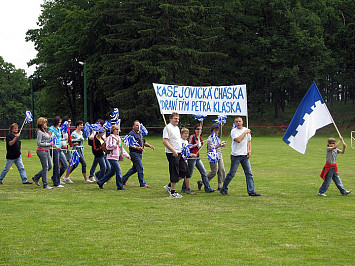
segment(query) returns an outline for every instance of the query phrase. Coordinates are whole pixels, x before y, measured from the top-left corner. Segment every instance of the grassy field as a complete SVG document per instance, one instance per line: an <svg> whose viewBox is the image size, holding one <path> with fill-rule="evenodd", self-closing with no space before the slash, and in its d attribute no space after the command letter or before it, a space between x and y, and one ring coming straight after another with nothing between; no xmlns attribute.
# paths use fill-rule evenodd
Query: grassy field
<svg viewBox="0 0 355 266"><path fill-rule="evenodd" d="M280 137L253 137L252 167L257 191L262 197L248 197L246 190L245 178L240 168L230 185L229 198L216 193L208 194L201 191L195 196L185 196L181 199L171 199L163 188L168 182L168 165L160 138L148 136L147 141L156 146L156 151L147 149L144 155L145 177L151 188L145 189L139 188L137 176L132 176L128 182L127 191L117 191L112 180L101 191L96 184L85 184L79 170L74 171L71 178L75 183L61 189L45 190L34 185L22 185L17 169L10 170L0 187L1 213L0 248L0 265L160 265L215 265L264 264L355 265L355 237L354 233L355 203L355 193L342 197L333 182L327 193L329 197L318 197L317 192L322 182L319 176L325 161L326 137L315 137L310 140L306 155L301 155L283 143ZM347 138L349 146L345 154L338 156L339 172L346 189L355 190L355 174L354 153ZM23 140L22 145L23 159L29 180L40 168L40 163L35 151L35 141ZM227 172L230 164L230 141L223 152ZM5 144L0 144L0 167L5 166ZM131 162L127 160L120 164L124 174L129 168ZM89 168L92 161L91 151L87 148L85 152ZM193 189L197 190L198 171L192 178ZM212 187L217 188L217 178L211 181ZM202 157L209 170L204 150ZM30 149L33 158L26 157Z"/></svg>

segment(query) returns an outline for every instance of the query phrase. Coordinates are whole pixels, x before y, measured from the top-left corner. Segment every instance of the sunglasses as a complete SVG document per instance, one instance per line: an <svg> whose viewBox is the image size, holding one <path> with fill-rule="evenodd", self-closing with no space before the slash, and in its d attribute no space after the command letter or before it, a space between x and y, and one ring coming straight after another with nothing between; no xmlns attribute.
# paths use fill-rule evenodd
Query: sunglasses
<svg viewBox="0 0 355 266"><path fill-rule="evenodd" d="M202 128L197 128L194 130L202 130Z"/></svg>

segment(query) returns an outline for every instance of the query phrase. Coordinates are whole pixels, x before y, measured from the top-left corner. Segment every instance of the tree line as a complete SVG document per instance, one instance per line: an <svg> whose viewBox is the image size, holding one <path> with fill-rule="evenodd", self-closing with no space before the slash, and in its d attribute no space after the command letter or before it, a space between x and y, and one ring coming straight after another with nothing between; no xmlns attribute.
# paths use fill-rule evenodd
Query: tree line
<svg viewBox="0 0 355 266"><path fill-rule="evenodd" d="M34 43L38 54L30 63L38 66L31 78L36 92L36 107L49 116L56 115L69 115L75 120L83 117L83 105L84 89L83 66L78 62L85 62L87 66L87 86L89 119L92 123L98 118L107 118L115 106L127 122L139 119L151 125L161 124L161 117L152 84L154 82L181 85L214 85L247 84L249 110L260 116L264 114L268 106L273 105L275 118L280 118L288 105L297 106L314 79L325 99L330 104L334 101L354 105L355 94L354 69L354 28L355 0L218 0L214 1L196 0L165 1L151 0L120 1L114 0L45 0L38 21L39 28L28 30L26 40Z"/></svg>

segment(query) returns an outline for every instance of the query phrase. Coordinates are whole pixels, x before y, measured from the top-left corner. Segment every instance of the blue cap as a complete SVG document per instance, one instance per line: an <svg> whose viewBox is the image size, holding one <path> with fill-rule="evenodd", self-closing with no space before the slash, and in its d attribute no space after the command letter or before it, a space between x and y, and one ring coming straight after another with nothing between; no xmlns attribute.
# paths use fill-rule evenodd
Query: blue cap
<svg viewBox="0 0 355 266"><path fill-rule="evenodd" d="M106 131L102 128L99 128L98 132L100 133L104 133Z"/></svg>

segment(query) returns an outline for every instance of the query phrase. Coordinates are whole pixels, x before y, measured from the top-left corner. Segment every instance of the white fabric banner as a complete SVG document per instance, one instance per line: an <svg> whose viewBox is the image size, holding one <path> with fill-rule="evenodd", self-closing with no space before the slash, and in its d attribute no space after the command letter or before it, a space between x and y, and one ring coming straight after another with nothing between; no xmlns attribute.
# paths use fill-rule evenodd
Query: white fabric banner
<svg viewBox="0 0 355 266"><path fill-rule="evenodd" d="M154 88L158 101L161 114L170 114L174 112L181 114L210 115L236 115L247 116L247 100L246 85L214 86L208 86L204 87L200 86L195 87L189 86L182 86L153 83Z"/></svg>

